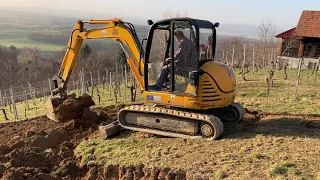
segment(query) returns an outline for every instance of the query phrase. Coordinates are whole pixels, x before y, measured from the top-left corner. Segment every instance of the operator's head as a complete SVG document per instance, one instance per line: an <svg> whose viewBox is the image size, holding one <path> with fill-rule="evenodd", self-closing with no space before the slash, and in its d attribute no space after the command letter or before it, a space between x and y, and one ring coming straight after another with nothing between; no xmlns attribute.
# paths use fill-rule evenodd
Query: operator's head
<svg viewBox="0 0 320 180"><path fill-rule="evenodd" d="M209 36L208 39L208 45L212 45L212 36Z"/></svg>
<svg viewBox="0 0 320 180"><path fill-rule="evenodd" d="M178 41L179 41L185 37L184 33L181 31L179 30L175 32L174 35L177 40Z"/></svg>

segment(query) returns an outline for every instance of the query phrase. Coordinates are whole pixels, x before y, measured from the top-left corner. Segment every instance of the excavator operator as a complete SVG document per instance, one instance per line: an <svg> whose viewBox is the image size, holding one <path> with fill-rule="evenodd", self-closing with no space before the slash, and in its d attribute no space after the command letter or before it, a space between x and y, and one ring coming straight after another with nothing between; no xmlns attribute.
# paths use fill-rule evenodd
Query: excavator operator
<svg viewBox="0 0 320 180"><path fill-rule="evenodd" d="M182 71L189 72L192 68L193 65L196 60L196 44L186 37L182 31L179 30L174 33L175 38L179 43L179 45L174 57L174 68L178 68ZM166 58L164 61L163 66L161 70L160 76L159 76L155 85L155 90L160 90L164 87L164 83L168 77L170 73L171 65L171 58ZM179 74L178 70L176 74Z"/></svg>

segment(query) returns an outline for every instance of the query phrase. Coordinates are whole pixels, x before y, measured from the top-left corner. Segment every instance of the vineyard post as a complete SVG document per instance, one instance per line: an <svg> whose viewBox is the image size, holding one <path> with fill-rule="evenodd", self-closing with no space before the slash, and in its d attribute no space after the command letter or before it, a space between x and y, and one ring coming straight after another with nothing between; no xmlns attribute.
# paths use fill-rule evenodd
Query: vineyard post
<svg viewBox="0 0 320 180"><path fill-rule="evenodd" d="M232 55L232 59L231 66L233 70L234 68L234 62L235 50L235 46L233 45Z"/></svg>
<svg viewBox="0 0 320 180"><path fill-rule="evenodd" d="M121 97L120 88L120 81L119 70L118 63L116 60L116 69L115 76L116 74L115 78L116 76L115 81L116 85L117 95L118 93L120 98Z"/></svg>
<svg viewBox="0 0 320 180"><path fill-rule="evenodd" d="M4 92L5 106L8 106L8 101L6 91Z"/></svg>
<svg viewBox="0 0 320 180"><path fill-rule="evenodd" d="M3 105L2 93L0 89L0 107L4 106Z"/></svg>
<svg viewBox="0 0 320 180"><path fill-rule="evenodd" d="M85 85L85 80L84 73L85 75L84 70L84 68L82 68L81 75L81 88L82 92L80 93L84 94L86 92Z"/></svg>
<svg viewBox="0 0 320 180"><path fill-rule="evenodd" d="M14 111L14 116L15 120L18 120L18 114L15 102L14 96L13 89L12 85L10 85L10 91L11 97L11 101Z"/></svg>
<svg viewBox="0 0 320 180"><path fill-rule="evenodd" d="M224 60L225 54L223 50L222 55L222 61L220 62L224 63Z"/></svg>
<svg viewBox="0 0 320 180"><path fill-rule="evenodd" d="M106 72L105 77L105 81L106 87L108 84L108 77L109 73L106 67L105 69Z"/></svg>
<svg viewBox="0 0 320 180"><path fill-rule="evenodd" d="M298 69L297 75L296 88L295 93L295 97L297 97L297 95L300 83L301 71L302 67L302 63L304 59L303 55L302 57L299 58Z"/></svg>
<svg viewBox="0 0 320 180"><path fill-rule="evenodd" d="M90 85L93 86L93 81L92 72L90 70Z"/></svg>
<svg viewBox="0 0 320 180"><path fill-rule="evenodd" d="M243 49L244 52L243 57L244 55L242 65L242 77L244 81L246 81L245 74L246 73L245 70L246 56L246 43L244 43L244 51Z"/></svg>
<svg viewBox="0 0 320 180"><path fill-rule="evenodd" d="M32 87L30 82L28 82L29 92L30 98L32 98Z"/></svg>
<svg viewBox="0 0 320 180"><path fill-rule="evenodd" d="M112 90L112 72L110 72L110 76L108 77L110 77L109 84L109 88L110 96L111 98Z"/></svg>
<svg viewBox="0 0 320 180"><path fill-rule="evenodd" d="M252 63L252 69L253 75L254 77L255 65L255 47L253 43L253 54L252 52L253 57L251 58L253 58Z"/></svg>
<svg viewBox="0 0 320 180"><path fill-rule="evenodd" d="M100 74L100 70L98 68L98 87L101 83Z"/></svg>
<svg viewBox="0 0 320 180"><path fill-rule="evenodd" d="M228 64L228 52L226 52L225 61L226 64Z"/></svg>
<svg viewBox="0 0 320 180"><path fill-rule="evenodd" d="M126 65L125 66L125 73L124 71L125 75L125 85L127 88L128 84L127 71Z"/></svg>
<svg viewBox="0 0 320 180"><path fill-rule="evenodd" d="M51 79L49 77L48 80L49 87L50 93L51 96L52 94L51 95L52 92Z"/></svg>
<svg viewBox="0 0 320 180"><path fill-rule="evenodd" d="M93 97L93 90L94 92L93 84L93 80L92 73L90 70L90 77L91 91L91 97Z"/></svg>

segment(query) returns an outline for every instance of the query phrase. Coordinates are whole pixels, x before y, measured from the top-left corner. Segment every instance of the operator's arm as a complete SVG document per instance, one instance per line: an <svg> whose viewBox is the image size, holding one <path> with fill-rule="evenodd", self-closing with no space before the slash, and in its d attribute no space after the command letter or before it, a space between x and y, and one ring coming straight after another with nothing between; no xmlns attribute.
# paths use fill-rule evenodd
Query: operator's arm
<svg viewBox="0 0 320 180"><path fill-rule="evenodd" d="M177 50L174 56L175 63L177 63L181 61L181 60L185 60L186 57L190 49L189 45L188 44L184 39L179 45ZM168 58L164 61L167 61L164 63L169 64L171 59L171 58Z"/></svg>

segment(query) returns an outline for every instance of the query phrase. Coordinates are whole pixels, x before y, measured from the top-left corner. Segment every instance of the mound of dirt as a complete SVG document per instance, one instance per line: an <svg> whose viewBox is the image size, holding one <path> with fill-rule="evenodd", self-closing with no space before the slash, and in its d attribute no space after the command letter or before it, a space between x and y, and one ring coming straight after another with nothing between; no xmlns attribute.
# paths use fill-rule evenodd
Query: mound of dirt
<svg viewBox="0 0 320 180"><path fill-rule="evenodd" d="M65 122L70 120L79 118L83 115L85 110L83 109L87 109L91 106L95 105L94 101L93 101L91 96L85 94L77 98L73 95L68 96L67 98L63 100L59 99L52 99L52 103L54 111L55 120L61 122Z"/></svg>

